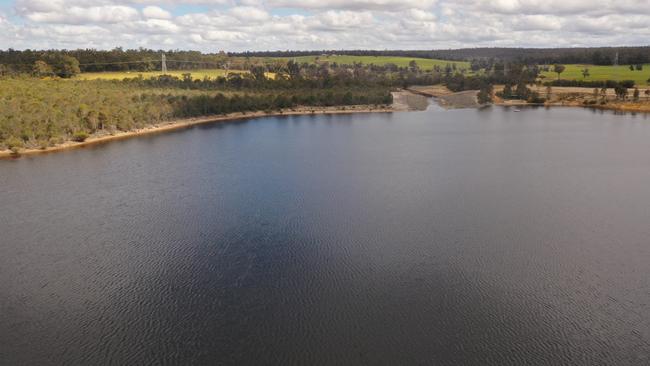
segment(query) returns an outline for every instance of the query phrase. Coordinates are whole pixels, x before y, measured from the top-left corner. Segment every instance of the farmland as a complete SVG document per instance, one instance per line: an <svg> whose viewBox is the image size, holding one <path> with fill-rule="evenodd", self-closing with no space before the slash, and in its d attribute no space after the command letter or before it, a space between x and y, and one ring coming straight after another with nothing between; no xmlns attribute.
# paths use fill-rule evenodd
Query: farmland
<svg viewBox="0 0 650 366"><path fill-rule="evenodd" d="M95 80L99 79L106 80L120 80L126 78L131 78L138 77L140 74L144 78L156 77L162 75L162 71L150 71L146 72L128 71L122 71L120 72L102 72L82 73L75 77L76 79L87 80ZM202 70L171 70L166 73L168 75L182 78L182 75L187 73L191 74L193 79L203 79L204 77L215 78L225 76L226 71L222 69L204 69ZM230 70L229 73L244 73L247 71L234 70Z"/></svg>
<svg viewBox="0 0 650 366"><path fill-rule="evenodd" d="M644 65L642 70L630 70L629 65L613 66L579 65L581 64L566 64L566 70L560 75L561 79L572 80L602 81L607 80L614 80L618 81L625 80L634 80L637 86L642 86L649 85L647 81L650 76L650 64ZM553 67L551 65L550 71L541 73L544 80L552 80L557 79L557 74L552 71ZM584 78L581 71L587 67L589 70L589 76Z"/></svg>
<svg viewBox="0 0 650 366"><path fill-rule="evenodd" d="M448 64L455 64L459 68L464 68L469 69L469 62L452 61L433 59L386 56L362 56L340 55L330 55L328 56L303 56L283 59L286 60L292 59L300 63L328 62L332 63L335 62L339 64L351 64L356 63L382 65L391 63L401 67L407 67L412 60L416 61L417 65L422 69L427 70L431 70L436 65L443 68Z"/></svg>

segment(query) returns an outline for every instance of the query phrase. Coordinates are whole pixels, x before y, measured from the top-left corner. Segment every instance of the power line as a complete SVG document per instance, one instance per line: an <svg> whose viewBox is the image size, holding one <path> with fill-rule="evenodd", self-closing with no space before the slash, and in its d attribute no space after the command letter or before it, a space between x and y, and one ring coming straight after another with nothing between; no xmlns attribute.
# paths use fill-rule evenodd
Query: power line
<svg viewBox="0 0 650 366"><path fill-rule="evenodd" d="M79 66L93 66L110 65L127 64L150 63L161 63L161 60L150 59L148 60L126 61L103 62L87 63L80 63ZM166 59L166 62L179 63L188 63L199 64L216 65L220 66L224 64L221 62L201 61L181 60L174 60ZM0 65L9 66L33 66L33 63L0 63Z"/></svg>

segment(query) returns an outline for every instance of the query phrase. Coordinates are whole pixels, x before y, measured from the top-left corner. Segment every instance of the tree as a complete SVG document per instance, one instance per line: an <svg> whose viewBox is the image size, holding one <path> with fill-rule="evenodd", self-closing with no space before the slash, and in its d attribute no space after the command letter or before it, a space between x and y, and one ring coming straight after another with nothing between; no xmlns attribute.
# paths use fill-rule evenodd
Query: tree
<svg viewBox="0 0 650 366"><path fill-rule="evenodd" d="M65 55L57 55L51 62L54 73L58 76L64 78L69 78L74 76L80 73L79 61L75 58L71 56Z"/></svg>
<svg viewBox="0 0 650 366"><path fill-rule="evenodd" d="M546 90L546 99L550 101L552 94L552 89L551 85L547 85Z"/></svg>
<svg viewBox="0 0 650 366"><path fill-rule="evenodd" d="M512 88L510 84L506 84L502 92L503 98L507 99L511 97L512 95Z"/></svg>
<svg viewBox="0 0 650 366"><path fill-rule="evenodd" d="M629 65L629 69L632 71L634 71L634 66L633 65Z"/></svg>
<svg viewBox="0 0 650 366"><path fill-rule="evenodd" d="M486 84L481 87L481 88L478 94L477 95L477 100L479 104L487 104L492 102L492 98L493 86L490 84Z"/></svg>
<svg viewBox="0 0 650 366"><path fill-rule="evenodd" d="M530 95L530 91L523 80L520 80L516 87L516 93L519 99L527 100Z"/></svg>
<svg viewBox="0 0 650 366"><path fill-rule="evenodd" d="M628 92L628 90L626 87L619 85L618 84L615 88L615 92L618 99L623 100L625 100L627 96Z"/></svg>
<svg viewBox="0 0 650 366"><path fill-rule="evenodd" d="M287 61L287 71L291 78L294 79L298 78L300 75L300 65L296 62L292 60Z"/></svg>
<svg viewBox="0 0 650 366"><path fill-rule="evenodd" d="M643 64L637 64L636 66L636 70L639 71L643 70Z"/></svg>
<svg viewBox="0 0 650 366"><path fill-rule="evenodd" d="M607 100L607 89L608 88L604 87L600 89L601 97L601 102L605 103Z"/></svg>
<svg viewBox="0 0 650 366"><path fill-rule="evenodd" d="M563 65L559 64L555 64L553 68L553 71L558 74L558 80L560 80L560 77L561 73L565 71L566 67Z"/></svg>
<svg viewBox="0 0 650 366"><path fill-rule="evenodd" d="M451 75L453 70L450 64L446 64L444 72L446 77L452 76Z"/></svg>
<svg viewBox="0 0 650 366"><path fill-rule="evenodd" d="M638 88L636 86L633 93L633 100L635 101L639 101L639 99L640 93Z"/></svg>
<svg viewBox="0 0 650 366"><path fill-rule="evenodd" d="M650 99L650 89L646 89L644 93L646 95L646 99Z"/></svg>
<svg viewBox="0 0 650 366"><path fill-rule="evenodd" d="M265 67L260 65L257 65L252 67L250 71L254 78L258 81L266 80L265 73L266 69Z"/></svg>
<svg viewBox="0 0 650 366"><path fill-rule="evenodd" d="M410 71L415 72L419 72L420 69L415 60L411 60L408 65L409 65L409 67Z"/></svg>
<svg viewBox="0 0 650 366"><path fill-rule="evenodd" d="M52 75L52 69L46 62L41 60L37 60L36 62L35 60L33 67L32 66L32 71L35 76L42 77Z"/></svg>
<svg viewBox="0 0 650 366"><path fill-rule="evenodd" d="M585 68L581 70L583 77L583 79L588 77L590 76L589 69L587 68Z"/></svg>

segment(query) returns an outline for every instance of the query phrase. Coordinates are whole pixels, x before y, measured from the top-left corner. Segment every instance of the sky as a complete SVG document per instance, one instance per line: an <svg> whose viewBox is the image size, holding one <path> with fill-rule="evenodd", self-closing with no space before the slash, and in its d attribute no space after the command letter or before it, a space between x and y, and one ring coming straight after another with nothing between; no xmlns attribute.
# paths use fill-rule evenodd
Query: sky
<svg viewBox="0 0 650 366"><path fill-rule="evenodd" d="M15 49L138 48L199 50L203 52L260 50L384 49L438 49L472 47L548 47L650 45L650 0L113 0L0 0L0 49Z"/></svg>

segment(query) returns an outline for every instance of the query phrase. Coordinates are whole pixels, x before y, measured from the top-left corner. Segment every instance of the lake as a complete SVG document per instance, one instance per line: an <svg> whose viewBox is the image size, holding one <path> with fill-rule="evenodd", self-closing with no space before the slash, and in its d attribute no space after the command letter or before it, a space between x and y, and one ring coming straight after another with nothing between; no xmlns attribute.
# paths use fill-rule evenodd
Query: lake
<svg viewBox="0 0 650 366"><path fill-rule="evenodd" d="M485 110L432 110L412 113L287 116L214 124L57 153L0 162L0 363L10 365L192 364L411 365L638 365L650 363L650 117L570 108L512 110L494 106Z"/></svg>

